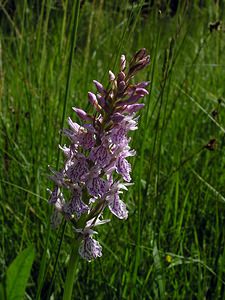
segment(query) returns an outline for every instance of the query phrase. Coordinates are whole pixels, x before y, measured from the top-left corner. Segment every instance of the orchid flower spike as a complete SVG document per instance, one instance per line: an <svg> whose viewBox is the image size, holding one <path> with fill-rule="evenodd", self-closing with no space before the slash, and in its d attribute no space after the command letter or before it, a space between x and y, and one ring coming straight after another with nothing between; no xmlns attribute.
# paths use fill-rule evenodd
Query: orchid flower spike
<svg viewBox="0 0 225 300"><path fill-rule="evenodd" d="M97 233L94 229L97 225L104 224L111 220L104 219L104 213L107 209L118 219L128 219L128 209L122 198L123 194L131 184L131 172L132 168L128 158L137 153L129 147L131 139L128 132L138 129L138 121L137 112L143 108L144 104L138 102L148 94L147 87L150 82L131 83L131 79L150 63L150 57L144 48L138 51L128 63L125 55L121 55L118 75L109 70L109 82L106 89L97 79L93 81L98 93L88 92L88 99L95 111L92 115L79 108L72 107L81 123L77 123L68 118L69 129L61 131L71 140L69 145L59 146L65 156L64 166L58 171L51 170L52 174L50 178L54 181L55 185L51 193L49 202L54 208L52 223L56 228L64 217L72 225L80 243L79 253L87 262L102 256L102 245L92 237Z"/></svg>

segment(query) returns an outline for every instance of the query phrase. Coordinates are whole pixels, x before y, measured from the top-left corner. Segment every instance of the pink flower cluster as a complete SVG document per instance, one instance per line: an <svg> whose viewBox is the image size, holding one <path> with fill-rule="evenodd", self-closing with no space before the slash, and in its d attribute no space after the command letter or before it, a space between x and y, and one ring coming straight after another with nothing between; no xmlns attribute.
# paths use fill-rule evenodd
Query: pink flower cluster
<svg viewBox="0 0 225 300"><path fill-rule="evenodd" d="M55 206L53 217L53 225L56 226L60 223L63 216L74 225L75 230L79 235L81 242L79 250L80 255L85 259L89 261L102 255L100 243L91 237L97 232L93 230L95 226L110 221L108 220L103 220L103 212L107 207L118 219L126 219L129 215L125 204L121 199L121 195L130 183L131 179L131 166L127 158L135 155L135 151L130 149L128 132L137 129L138 118L135 114L145 105L137 103L139 99L143 98L149 92L145 89L150 82L143 82L132 85L131 80L137 72L147 66L150 61L150 57L144 48L136 53L127 66L125 56L121 55L120 66L120 70L117 77L109 70L109 87L105 88L102 84L95 80L93 81L97 91L96 95L89 91L88 98L95 110L95 114L91 115L79 108L73 108L76 114L82 122L82 126L68 118L69 129L64 129L63 133L70 139L71 143L68 148L67 146L60 147L66 157L65 164L62 170L58 172L51 169L53 174L51 178L55 183L55 187L51 194L49 203ZM65 198L70 199L66 201Z"/></svg>

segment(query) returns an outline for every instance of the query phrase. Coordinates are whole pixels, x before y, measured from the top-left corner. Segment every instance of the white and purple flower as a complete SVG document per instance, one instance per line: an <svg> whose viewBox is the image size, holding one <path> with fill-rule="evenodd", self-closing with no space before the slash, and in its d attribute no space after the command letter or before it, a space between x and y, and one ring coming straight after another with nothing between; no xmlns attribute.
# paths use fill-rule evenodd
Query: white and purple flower
<svg viewBox="0 0 225 300"><path fill-rule="evenodd" d="M120 198L123 190L127 190L127 186L131 184L131 165L127 158L135 155L135 151L130 149L129 144L131 139L128 134L131 131L138 129L138 118L136 114L139 110L143 108L144 104L137 102L149 93L146 89L150 82L143 82L135 84L131 84L131 80L137 72L147 66L151 59L144 48L136 53L128 65L124 55L121 56L119 73L116 75L111 71L109 71L109 86L107 89L99 82L95 80L93 81L98 93L88 92L88 99L95 110L95 114L91 116L83 110L79 108L72 108L82 123L82 126L68 118L69 128L62 131L70 139L71 145L60 147L66 158L64 168L59 172L51 170L53 174L51 178L56 184L50 198L49 203L55 207L55 211L53 215L52 221L55 226L59 224L63 216L72 223L81 240L79 254L88 261L96 258L102 256L102 248L98 241L92 237L96 232L92 230L96 225L103 224L109 221L98 218L103 218L104 210L108 208L114 216L120 219L127 219L128 215L128 211L126 205ZM64 195L70 195L67 202ZM62 194L64 188L67 192ZM121 182L122 179L125 183Z"/></svg>

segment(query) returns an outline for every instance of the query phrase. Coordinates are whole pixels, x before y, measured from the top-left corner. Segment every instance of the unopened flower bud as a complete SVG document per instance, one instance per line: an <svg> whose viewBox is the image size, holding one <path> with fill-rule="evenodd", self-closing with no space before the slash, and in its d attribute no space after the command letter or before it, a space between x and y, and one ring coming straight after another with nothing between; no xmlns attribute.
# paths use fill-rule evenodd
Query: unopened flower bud
<svg viewBox="0 0 225 300"><path fill-rule="evenodd" d="M142 82L137 84L136 87L139 88L143 88L147 87L150 83L150 81L145 81L147 82Z"/></svg>
<svg viewBox="0 0 225 300"><path fill-rule="evenodd" d="M122 82L119 82L118 87L118 91L119 93L123 93L126 87L126 83L124 81L120 81Z"/></svg>
<svg viewBox="0 0 225 300"><path fill-rule="evenodd" d="M143 59L138 61L137 63L131 64L131 66L129 70L129 76L134 75L137 71L141 70L147 66L150 62L150 57L149 55L143 58Z"/></svg>
<svg viewBox="0 0 225 300"><path fill-rule="evenodd" d="M124 81L126 77L126 74L122 71L118 74L117 80L118 84L120 81Z"/></svg>
<svg viewBox="0 0 225 300"><path fill-rule="evenodd" d="M88 98L91 104L95 107L97 111L101 111L101 107L99 106L97 98L95 94L91 92L88 92Z"/></svg>
<svg viewBox="0 0 225 300"><path fill-rule="evenodd" d="M136 53L133 58L134 61L139 61L145 57L147 53L146 49L144 48L143 48L138 51Z"/></svg>
<svg viewBox="0 0 225 300"><path fill-rule="evenodd" d="M73 107L72 109L76 112L77 116L82 120L86 121L90 120L89 121L93 120L93 118L87 114L84 110L77 108Z"/></svg>
<svg viewBox="0 0 225 300"><path fill-rule="evenodd" d="M139 65L140 63L142 65L142 69L143 68L149 64L150 62L150 55L147 55L147 56L143 58L143 59L139 61Z"/></svg>
<svg viewBox="0 0 225 300"><path fill-rule="evenodd" d="M121 71L124 71L126 67L126 60L125 55L121 55L120 64Z"/></svg>
<svg viewBox="0 0 225 300"><path fill-rule="evenodd" d="M104 97L100 96L102 95L97 94L98 102L100 106L104 109L106 105L106 101L105 101Z"/></svg>
<svg viewBox="0 0 225 300"><path fill-rule="evenodd" d="M114 81L115 80L115 76L113 72L111 71L109 71L109 79L110 81Z"/></svg>
<svg viewBox="0 0 225 300"><path fill-rule="evenodd" d="M144 96L140 95L136 94L138 95L133 95L127 99L125 100L120 101L116 103L116 107L117 107L125 105L130 105L136 103L139 99L143 97Z"/></svg>
<svg viewBox="0 0 225 300"><path fill-rule="evenodd" d="M128 105L127 105L125 109L123 111L129 114L135 113L136 112L143 108L145 105L143 103L139 104L140 103L134 103L136 104Z"/></svg>
<svg viewBox="0 0 225 300"><path fill-rule="evenodd" d="M95 80L93 80L93 82L95 85L99 93L104 94L105 92L104 88L102 84Z"/></svg>
<svg viewBox="0 0 225 300"><path fill-rule="evenodd" d="M137 92L135 93L143 96L149 94L149 93L146 89L142 88L136 88L135 92Z"/></svg>
<svg viewBox="0 0 225 300"><path fill-rule="evenodd" d="M98 102L95 94L91 92L88 92L88 96L90 103L94 106L98 104Z"/></svg>

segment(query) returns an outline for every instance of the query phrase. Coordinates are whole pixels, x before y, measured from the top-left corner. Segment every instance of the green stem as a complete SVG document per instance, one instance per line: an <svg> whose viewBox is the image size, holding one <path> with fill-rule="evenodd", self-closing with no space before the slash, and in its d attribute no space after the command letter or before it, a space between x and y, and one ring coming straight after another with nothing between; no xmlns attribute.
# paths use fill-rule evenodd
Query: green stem
<svg viewBox="0 0 225 300"><path fill-rule="evenodd" d="M79 240L77 239L78 240L73 240L71 251L70 259L69 260L67 272L66 279L65 283L64 288L63 300L70 300L72 296L73 287L75 279L75 276L77 268L79 258L78 251L79 244Z"/></svg>

